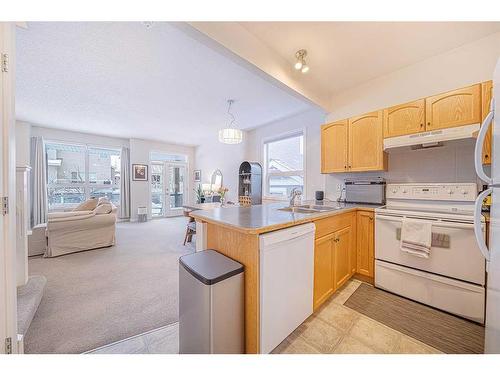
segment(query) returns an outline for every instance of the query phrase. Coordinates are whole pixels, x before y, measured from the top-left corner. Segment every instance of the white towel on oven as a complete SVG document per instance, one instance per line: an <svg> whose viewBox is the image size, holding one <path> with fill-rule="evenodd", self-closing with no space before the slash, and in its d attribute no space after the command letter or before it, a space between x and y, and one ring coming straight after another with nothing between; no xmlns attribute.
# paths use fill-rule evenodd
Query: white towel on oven
<svg viewBox="0 0 500 375"><path fill-rule="evenodd" d="M432 238L432 223L420 220L416 220L404 218L402 222L401 237L400 247L401 251L405 252L412 255L425 258L428 258L430 254Z"/></svg>

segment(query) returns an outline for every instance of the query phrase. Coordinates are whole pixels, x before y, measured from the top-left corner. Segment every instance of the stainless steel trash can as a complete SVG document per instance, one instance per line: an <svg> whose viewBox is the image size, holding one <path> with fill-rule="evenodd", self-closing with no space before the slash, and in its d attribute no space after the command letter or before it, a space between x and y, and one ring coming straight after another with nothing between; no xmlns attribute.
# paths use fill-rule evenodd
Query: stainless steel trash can
<svg viewBox="0 0 500 375"><path fill-rule="evenodd" d="M243 265L213 250L206 250L183 256L179 260L179 348L181 354L192 353L217 353L224 354L244 352L244 273Z"/></svg>

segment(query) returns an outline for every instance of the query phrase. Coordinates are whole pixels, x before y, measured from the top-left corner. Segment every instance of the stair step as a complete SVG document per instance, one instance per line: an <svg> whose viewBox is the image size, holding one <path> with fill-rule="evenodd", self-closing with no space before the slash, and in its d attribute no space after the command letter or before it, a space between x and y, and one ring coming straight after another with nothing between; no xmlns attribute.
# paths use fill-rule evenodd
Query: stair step
<svg viewBox="0 0 500 375"><path fill-rule="evenodd" d="M17 297L18 329L19 334L25 335L31 323L41 301L47 281L45 277L36 275L38 276L30 276L26 285L17 288Z"/></svg>

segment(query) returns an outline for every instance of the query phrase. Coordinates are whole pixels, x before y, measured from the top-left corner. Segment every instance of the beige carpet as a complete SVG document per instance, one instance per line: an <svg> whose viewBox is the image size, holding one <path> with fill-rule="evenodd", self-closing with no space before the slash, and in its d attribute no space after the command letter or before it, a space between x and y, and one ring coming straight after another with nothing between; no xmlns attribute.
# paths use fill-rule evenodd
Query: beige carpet
<svg viewBox="0 0 500 375"><path fill-rule="evenodd" d="M456 354L475 354L483 353L484 335L484 327L469 321L427 306L362 283L344 304L344 305L357 311L381 323L416 339L445 353Z"/></svg>
<svg viewBox="0 0 500 375"><path fill-rule="evenodd" d="M45 294L25 338L25 353L80 353L178 321L178 257L194 251L194 245L182 246L187 221L185 217L154 220L146 223L117 223L117 244L113 247L89 251L48 259L38 257L29 259L29 271L31 275L44 275L47 279Z"/></svg>

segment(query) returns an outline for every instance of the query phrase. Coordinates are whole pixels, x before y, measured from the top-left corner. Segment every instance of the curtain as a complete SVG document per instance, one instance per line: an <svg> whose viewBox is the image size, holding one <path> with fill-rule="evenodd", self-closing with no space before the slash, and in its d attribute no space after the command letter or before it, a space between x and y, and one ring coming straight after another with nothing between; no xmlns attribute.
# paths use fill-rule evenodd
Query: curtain
<svg viewBox="0 0 500 375"><path fill-rule="evenodd" d="M31 172L31 226L34 227L36 225L47 222L48 203L47 196L47 184L46 161L43 137L31 137L31 147L30 158L32 171Z"/></svg>
<svg viewBox="0 0 500 375"><path fill-rule="evenodd" d="M123 147L121 149L121 168L120 181L121 185L120 200L120 218L130 218L130 152L129 148Z"/></svg>

